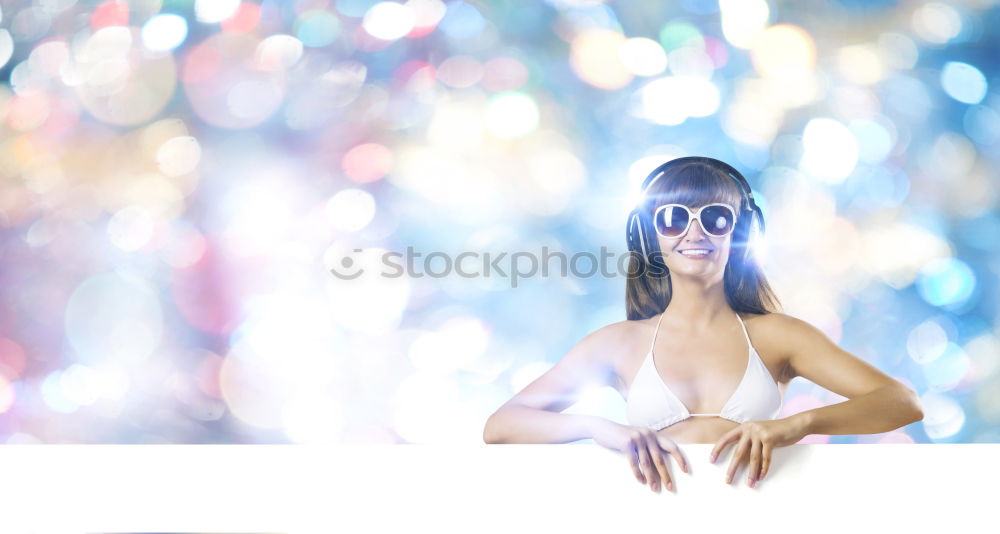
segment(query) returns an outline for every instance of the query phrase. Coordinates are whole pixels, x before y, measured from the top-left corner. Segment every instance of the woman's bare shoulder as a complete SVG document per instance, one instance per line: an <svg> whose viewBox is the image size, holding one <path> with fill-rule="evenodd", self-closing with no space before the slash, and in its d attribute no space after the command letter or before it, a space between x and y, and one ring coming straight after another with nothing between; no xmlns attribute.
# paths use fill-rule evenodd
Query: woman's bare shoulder
<svg viewBox="0 0 1000 534"><path fill-rule="evenodd" d="M648 342L648 338L652 335L653 324L652 319L640 319L638 320L625 320L611 323L597 329L584 338L582 342L587 344L589 349L602 355L606 362L612 365L617 369L624 358L635 353L641 342Z"/></svg>
<svg viewBox="0 0 1000 534"><path fill-rule="evenodd" d="M755 327L763 331L765 330L769 333L778 333L782 330L795 327L798 320L794 317L781 312L756 313L748 312L743 312L739 314L747 325L753 323Z"/></svg>
<svg viewBox="0 0 1000 534"><path fill-rule="evenodd" d="M761 356L774 361L782 381L791 380L788 376L789 371L788 354L789 333L798 327L799 319L781 312L771 312L763 314L745 313L740 314L743 319L755 348Z"/></svg>

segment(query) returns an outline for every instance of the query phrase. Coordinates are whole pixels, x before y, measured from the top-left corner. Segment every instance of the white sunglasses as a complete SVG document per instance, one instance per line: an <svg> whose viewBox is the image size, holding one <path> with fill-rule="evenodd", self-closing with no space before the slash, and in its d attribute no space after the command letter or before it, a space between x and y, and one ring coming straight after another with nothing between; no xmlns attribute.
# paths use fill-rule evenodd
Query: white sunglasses
<svg viewBox="0 0 1000 534"><path fill-rule="evenodd" d="M690 227L692 220L698 218L703 229L706 233L714 237L723 237L731 233L735 227L736 215L732 207L722 203L713 203L702 206L694 212L684 204L666 204L658 207L653 214L653 221L656 232L661 236L669 238L674 238L684 235Z"/></svg>

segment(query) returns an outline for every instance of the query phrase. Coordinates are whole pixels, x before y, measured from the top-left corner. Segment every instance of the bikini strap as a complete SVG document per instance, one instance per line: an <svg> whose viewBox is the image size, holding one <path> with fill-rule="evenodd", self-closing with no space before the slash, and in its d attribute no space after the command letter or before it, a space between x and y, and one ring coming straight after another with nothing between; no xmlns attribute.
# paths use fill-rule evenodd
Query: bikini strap
<svg viewBox="0 0 1000 534"><path fill-rule="evenodd" d="M744 333L746 339L749 345L752 347L752 343L750 341L747 330L743 321L737 312L737 318L738 318Z"/></svg>
<svg viewBox="0 0 1000 534"><path fill-rule="evenodd" d="M652 352L655 345L655 341L657 336L658 330L664 314L662 312L657 322L656 327L654 331L650 348L650 352Z"/></svg>

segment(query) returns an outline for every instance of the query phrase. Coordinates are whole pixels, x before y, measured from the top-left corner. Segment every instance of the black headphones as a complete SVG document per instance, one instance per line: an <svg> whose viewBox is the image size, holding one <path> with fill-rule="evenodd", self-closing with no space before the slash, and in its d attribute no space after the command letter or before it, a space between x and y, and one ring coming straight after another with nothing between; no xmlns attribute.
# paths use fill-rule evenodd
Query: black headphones
<svg viewBox="0 0 1000 534"><path fill-rule="evenodd" d="M652 184L672 168L685 163L703 163L723 172L734 179L738 183L743 201L738 209L737 223L733 233L733 243L742 246L745 259L749 253L749 248L746 244L752 222L755 218L760 232L764 233L764 222L762 212L755 202L748 182L738 170L726 163L709 157L691 156L673 159L659 166L650 173L643 182L639 204L628 216L626 233L627 245L630 252L640 253L645 262L654 263L653 254L659 252L655 229L653 229L650 210L644 209L645 193ZM658 263L665 267L661 258Z"/></svg>

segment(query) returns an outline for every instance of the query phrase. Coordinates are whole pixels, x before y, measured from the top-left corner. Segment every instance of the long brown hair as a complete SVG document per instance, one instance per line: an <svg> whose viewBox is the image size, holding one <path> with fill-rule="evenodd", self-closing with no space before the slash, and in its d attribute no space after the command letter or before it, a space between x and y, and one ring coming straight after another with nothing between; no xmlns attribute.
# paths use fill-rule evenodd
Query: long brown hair
<svg viewBox="0 0 1000 534"><path fill-rule="evenodd" d="M724 290L729 307L738 312L761 314L780 311L781 304L753 257L744 255L751 220L748 203L742 197L739 186L733 177L707 163L691 162L671 167L644 192L641 208L648 222L657 206L668 203L677 203L694 206L717 202L727 203L737 209L737 224L732 235L730 252L724 273ZM631 254L626 285L626 311L628 320L646 319L665 311L672 297L671 281L666 265L662 263L652 268L641 254ZM653 256L660 257L660 251L655 231L649 231L646 245Z"/></svg>

